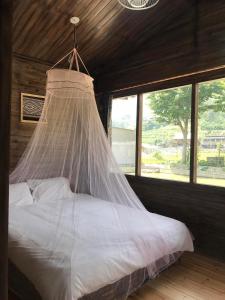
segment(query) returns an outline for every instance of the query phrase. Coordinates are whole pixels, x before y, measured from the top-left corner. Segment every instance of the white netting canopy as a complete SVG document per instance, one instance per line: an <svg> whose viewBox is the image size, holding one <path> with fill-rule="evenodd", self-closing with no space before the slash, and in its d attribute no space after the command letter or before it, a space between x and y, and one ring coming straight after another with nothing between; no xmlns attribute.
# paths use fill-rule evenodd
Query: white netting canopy
<svg viewBox="0 0 225 300"><path fill-rule="evenodd" d="M104 286L113 283L138 269L146 267L150 276L154 277L168 262L174 259L173 255L181 251L192 249L192 240L185 226L180 222L152 214L147 211L133 191L116 163L98 114L93 88L93 80L90 76L76 71L60 69L48 70L45 102L41 117L26 150L10 178L10 183L28 182L33 192L33 197L38 200L43 191L45 197L40 201L36 200L32 205L11 210L11 238L17 241L18 248L13 243L10 252L12 258L27 277L33 282L43 299L75 300ZM57 191L57 196L51 197L55 193L54 184L56 178L64 178L69 184L71 194L60 196L62 189ZM43 184L41 189L34 191L40 182L47 182L47 186ZM174 227L179 228L179 241L174 232ZM132 283L127 288L127 295L132 289ZM33 269L28 269L31 264Z"/></svg>
<svg viewBox="0 0 225 300"><path fill-rule="evenodd" d="M39 179L57 177L65 177L69 179L73 191L77 193L85 193L110 201L140 208L143 207L141 203L137 198L127 182L124 175L120 171L111 153L110 147L98 113L93 90L93 79L87 75L76 71L55 69L48 72L48 76L45 102L42 115L30 142L17 167L10 177L10 182L24 181L31 179Z"/></svg>

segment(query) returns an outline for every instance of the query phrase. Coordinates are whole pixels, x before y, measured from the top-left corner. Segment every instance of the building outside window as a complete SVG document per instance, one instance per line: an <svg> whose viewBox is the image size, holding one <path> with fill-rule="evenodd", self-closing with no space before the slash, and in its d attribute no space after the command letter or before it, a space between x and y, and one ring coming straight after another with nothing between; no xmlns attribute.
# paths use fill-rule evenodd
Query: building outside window
<svg viewBox="0 0 225 300"><path fill-rule="evenodd" d="M111 124L111 128L110 133L111 143L113 154L124 173L129 174L135 174L135 163L136 141L136 126L137 104L137 95L132 96L114 99L112 103Z"/></svg>

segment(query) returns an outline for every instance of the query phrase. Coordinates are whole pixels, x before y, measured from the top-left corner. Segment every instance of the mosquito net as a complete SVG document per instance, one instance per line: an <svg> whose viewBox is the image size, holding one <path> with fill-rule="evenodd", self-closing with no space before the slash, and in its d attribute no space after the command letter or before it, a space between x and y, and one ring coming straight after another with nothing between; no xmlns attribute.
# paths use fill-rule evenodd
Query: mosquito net
<svg viewBox="0 0 225 300"><path fill-rule="evenodd" d="M11 182L20 181L26 181L33 178L38 179L57 177L65 177L69 179L73 191L77 193L85 193L113 202L124 204L132 207L143 208L143 206L137 198L127 182L124 175L122 175L111 153L110 147L98 114L93 88L92 78L82 73L74 71L54 69L48 72L48 76L46 98L42 115L30 142L17 167L10 177Z"/></svg>
<svg viewBox="0 0 225 300"><path fill-rule="evenodd" d="M192 242L185 225L177 221L151 214L146 210L128 183L126 178L119 168L112 154L110 146L99 117L95 100L92 78L84 73L70 70L54 69L47 72L46 97L41 117L30 141L16 168L10 176L10 183L28 182L33 192L33 196L38 198L44 189L45 198L24 209L12 210L12 227L17 243L12 255L25 274L35 285L43 299L76 300L107 285L115 282L139 269L146 268L150 277L154 277L164 267L174 260L178 252L192 249ZM57 196L51 197L56 178L65 178L69 183L71 194L60 196L61 190L57 190ZM50 189L43 187L34 196L34 190L39 183L47 180L50 185ZM125 288L127 295L133 290L131 274L130 283ZM178 228L179 239L174 233L174 227Z"/></svg>

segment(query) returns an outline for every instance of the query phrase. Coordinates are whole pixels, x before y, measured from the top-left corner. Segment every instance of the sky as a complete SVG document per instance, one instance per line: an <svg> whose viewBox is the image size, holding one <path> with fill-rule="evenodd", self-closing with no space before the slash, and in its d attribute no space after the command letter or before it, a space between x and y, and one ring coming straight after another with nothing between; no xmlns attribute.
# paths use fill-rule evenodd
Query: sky
<svg viewBox="0 0 225 300"><path fill-rule="evenodd" d="M112 120L115 122L121 122L121 120L126 118L126 120L129 120L129 124L128 128L131 129L135 129L136 125L136 114L137 96L128 96L130 97L118 98L113 100L112 109ZM148 95L149 94L144 94L143 109L143 119L145 120L149 120L152 116L153 118L153 114L148 105L146 100Z"/></svg>

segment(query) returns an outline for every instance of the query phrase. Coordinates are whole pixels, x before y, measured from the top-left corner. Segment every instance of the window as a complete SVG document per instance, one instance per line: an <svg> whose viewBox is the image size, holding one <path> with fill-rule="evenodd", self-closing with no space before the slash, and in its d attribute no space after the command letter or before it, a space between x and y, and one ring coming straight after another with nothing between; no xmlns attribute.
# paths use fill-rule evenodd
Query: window
<svg viewBox="0 0 225 300"><path fill-rule="evenodd" d="M124 173L129 174L135 174L135 164L136 142L136 126L137 104L137 95L126 97L113 99L112 105L111 122L111 130L110 135L113 154Z"/></svg>
<svg viewBox="0 0 225 300"><path fill-rule="evenodd" d="M119 98L113 98L112 103L112 113L111 140L114 156L124 172L129 174L160 179L172 180L220 186L225 187L225 79L220 79L145 93L141 93L137 95Z"/></svg>
<svg viewBox="0 0 225 300"><path fill-rule="evenodd" d="M141 175L147 177L184 181L189 181L190 165L190 130L191 108L191 85L187 86L159 91L143 94L143 110L141 162Z"/></svg>
<svg viewBox="0 0 225 300"><path fill-rule="evenodd" d="M198 139L198 155L197 182L210 185L225 186L225 79L220 79L199 84L199 100Z"/></svg>

